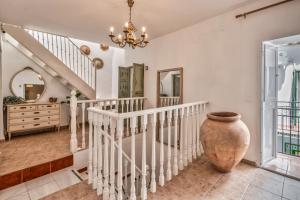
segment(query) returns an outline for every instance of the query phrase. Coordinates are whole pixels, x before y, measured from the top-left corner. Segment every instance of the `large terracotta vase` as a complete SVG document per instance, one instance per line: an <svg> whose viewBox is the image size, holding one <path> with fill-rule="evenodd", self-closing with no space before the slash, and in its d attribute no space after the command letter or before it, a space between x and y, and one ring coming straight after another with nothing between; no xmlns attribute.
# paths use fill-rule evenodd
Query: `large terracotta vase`
<svg viewBox="0 0 300 200"><path fill-rule="evenodd" d="M205 154L210 162L221 172L230 172L241 160L244 156L248 148L250 141L250 134L248 129L246 125L241 120L241 115L236 113L230 112L215 112L207 114L207 118L204 122L201 127L201 134L200 138Z"/></svg>

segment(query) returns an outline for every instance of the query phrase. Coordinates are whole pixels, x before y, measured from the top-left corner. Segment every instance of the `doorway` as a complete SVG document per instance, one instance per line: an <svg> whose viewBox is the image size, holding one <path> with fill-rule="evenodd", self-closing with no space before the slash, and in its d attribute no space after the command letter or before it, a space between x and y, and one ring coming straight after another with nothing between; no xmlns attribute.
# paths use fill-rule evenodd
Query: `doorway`
<svg viewBox="0 0 300 200"><path fill-rule="evenodd" d="M282 174L295 177L300 179L300 35L299 35L263 42L263 59L262 82L262 114L261 161L261 166L269 170L275 171Z"/></svg>

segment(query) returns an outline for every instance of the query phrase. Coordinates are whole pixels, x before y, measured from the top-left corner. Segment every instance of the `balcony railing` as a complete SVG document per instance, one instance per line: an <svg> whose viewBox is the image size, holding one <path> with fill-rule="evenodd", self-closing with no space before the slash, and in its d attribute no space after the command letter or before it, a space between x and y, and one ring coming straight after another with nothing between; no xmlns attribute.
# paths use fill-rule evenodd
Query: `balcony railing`
<svg viewBox="0 0 300 200"><path fill-rule="evenodd" d="M300 102L278 102L277 115L277 152L293 156L300 156Z"/></svg>

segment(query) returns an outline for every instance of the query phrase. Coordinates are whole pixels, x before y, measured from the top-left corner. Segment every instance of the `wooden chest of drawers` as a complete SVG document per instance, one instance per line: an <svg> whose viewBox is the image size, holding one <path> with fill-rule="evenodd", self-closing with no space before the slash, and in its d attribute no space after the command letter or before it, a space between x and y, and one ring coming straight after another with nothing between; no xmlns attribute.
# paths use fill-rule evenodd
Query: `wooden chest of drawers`
<svg viewBox="0 0 300 200"><path fill-rule="evenodd" d="M29 104L7 105L7 132L10 140L12 133L17 132L39 129L50 127L55 127L60 128L60 104L56 103L47 104Z"/></svg>

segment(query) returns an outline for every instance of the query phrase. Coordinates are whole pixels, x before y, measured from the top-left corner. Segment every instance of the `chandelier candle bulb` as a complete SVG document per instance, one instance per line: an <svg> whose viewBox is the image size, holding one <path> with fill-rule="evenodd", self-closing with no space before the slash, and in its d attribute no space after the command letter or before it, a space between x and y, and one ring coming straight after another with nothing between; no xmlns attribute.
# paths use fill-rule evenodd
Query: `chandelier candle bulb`
<svg viewBox="0 0 300 200"><path fill-rule="evenodd" d="M125 28L128 28L129 25L127 21L125 24Z"/></svg>
<svg viewBox="0 0 300 200"><path fill-rule="evenodd" d="M114 31L114 27L110 27L110 31L112 35Z"/></svg>
<svg viewBox="0 0 300 200"><path fill-rule="evenodd" d="M142 32L144 35L146 31L146 27L142 27Z"/></svg>

